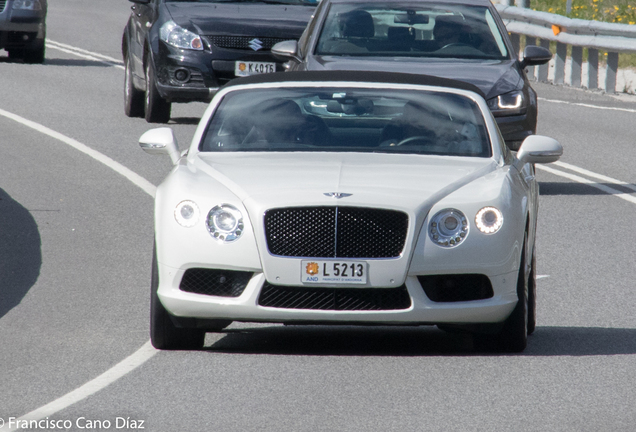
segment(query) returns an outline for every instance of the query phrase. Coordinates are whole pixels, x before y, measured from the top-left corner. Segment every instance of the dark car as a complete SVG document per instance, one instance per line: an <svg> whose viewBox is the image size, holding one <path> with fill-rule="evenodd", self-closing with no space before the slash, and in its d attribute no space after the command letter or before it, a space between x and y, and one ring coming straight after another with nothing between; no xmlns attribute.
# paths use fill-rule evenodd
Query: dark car
<svg viewBox="0 0 636 432"><path fill-rule="evenodd" d="M0 0L0 49L6 50L11 59L21 59L26 63L43 63L45 58L46 18L48 5L46 0Z"/></svg>
<svg viewBox="0 0 636 432"><path fill-rule="evenodd" d="M420 0L416 1L358 0L322 0L307 28L299 41L288 41L277 44L272 50L278 57L288 59L287 70L369 70L425 74L464 81L475 85L485 94L488 105L495 117L508 146L515 151L525 137L536 133L537 113L536 94L530 85L524 70L526 66L544 64L551 60L550 50L535 46L526 46L523 59L519 60L501 18L489 0Z"/></svg>
<svg viewBox="0 0 636 432"><path fill-rule="evenodd" d="M132 13L124 31L122 42L122 53L126 69L125 80L125 114L131 117L145 117L148 122L169 122L172 102L209 101L221 85L236 77L283 70L281 63L271 53L271 47L279 41L299 39L316 6L315 0L131 0Z"/></svg>

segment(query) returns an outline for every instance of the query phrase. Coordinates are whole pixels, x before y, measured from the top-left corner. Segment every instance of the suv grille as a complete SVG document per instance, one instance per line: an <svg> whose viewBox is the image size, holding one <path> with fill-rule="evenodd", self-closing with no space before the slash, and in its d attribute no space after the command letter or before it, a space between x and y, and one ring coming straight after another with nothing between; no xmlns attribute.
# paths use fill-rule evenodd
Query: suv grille
<svg viewBox="0 0 636 432"><path fill-rule="evenodd" d="M213 36L206 36L211 43L217 47L229 49L248 50L253 50L249 43L254 40L258 40L263 47L257 51L270 50L276 43L290 39L281 38L265 37L243 36Z"/></svg>
<svg viewBox="0 0 636 432"><path fill-rule="evenodd" d="M408 225L408 215L402 212L382 209L347 207L303 207L268 210L265 215L265 228L269 252L277 256L324 258L388 258L397 257L401 254L405 244Z"/></svg>
<svg viewBox="0 0 636 432"><path fill-rule="evenodd" d="M290 309L299 309L345 311L368 311L408 309L411 305L411 300L405 285L397 288L309 288L301 286L278 286L265 282L258 301L259 306Z"/></svg>
<svg viewBox="0 0 636 432"><path fill-rule="evenodd" d="M6 0L0 0L0 13L4 11L6 4Z"/></svg>
<svg viewBox="0 0 636 432"><path fill-rule="evenodd" d="M212 269L193 268L189 269L185 272L180 284L180 290L187 292L214 296L229 297L240 297L251 278L253 273L248 272Z"/></svg>

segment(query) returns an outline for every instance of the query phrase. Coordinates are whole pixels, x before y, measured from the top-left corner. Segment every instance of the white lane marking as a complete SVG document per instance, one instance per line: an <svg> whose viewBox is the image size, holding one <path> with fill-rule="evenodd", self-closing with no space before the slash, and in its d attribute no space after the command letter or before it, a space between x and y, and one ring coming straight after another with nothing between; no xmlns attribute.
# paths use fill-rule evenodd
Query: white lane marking
<svg viewBox="0 0 636 432"><path fill-rule="evenodd" d="M548 278L551 276L549 275L537 275L536 278L537 280L541 279Z"/></svg>
<svg viewBox="0 0 636 432"><path fill-rule="evenodd" d="M56 400L19 418L23 420L41 420L97 392L133 370L145 362L157 353L148 341L134 353L96 378ZM0 115L17 122L23 125L60 141L87 155L125 177L153 198L157 189L152 183L110 158L75 140L50 129L44 126L4 110L0 109ZM6 422L0 429L14 431L22 428L10 428Z"/></svg>
<svg viewBox="0 0 636 432"><path fill-rule="evenodd" d="M145 192L153 198L157 187L131 170L103 154L75 140L35 122L26 119L10 112L0 109L0 115L15 121L21 124L44 134L60 141L68 145L98 161L120 174L139 187Z"/></svg>
<svg viewBox="0 0 636 432"><path fill-rule="evenodd" d="M600 106L596 105L581 103L572 102L557 100L553 100L539 97L538 100L553 103L570 105L602 110L621 111L623 112L636 113L636 109L613 107Z"/></svg>
<svg viewBox="0 0 636 432"><path fill-rule="evenodd" d="M632 190L636 191L636 186L629 183L600 174L579 167L574 165L559 161L553 163L555 165L577 172L581 174L607 182L623 186Z"/></svg>
<svg viewBox="0 0 636 432"><path fill-rule="evenodd" d="M586 184L590 186L634 204L636 204L636 197L629 194L610 187L576 175L557 170L548 166L536 165L536 168L546 171L551 173L574 181L579 183Z"/></svg>
<svg viewBox="0 0 636 432"><path fill-rule="evenodd" d="M51 48L89 60L96 61L120 69L125 70L122 61L114 58L68 45L46 39L47 48Z"/></svg>
<svg viewBox="0 0 636 432"><path fill-rule="evenodd" d="M8 419L5 416L5 425L0 427L0 431L6 431L10 432L22 429L18 424L31 420L41 420L58 412L96 393L119 379L144 363L155 355L158 351L148 341L134 353L102 374L78 388L55 400L35 410L20 417L13 422L13 426L9 427Z"/></svg>

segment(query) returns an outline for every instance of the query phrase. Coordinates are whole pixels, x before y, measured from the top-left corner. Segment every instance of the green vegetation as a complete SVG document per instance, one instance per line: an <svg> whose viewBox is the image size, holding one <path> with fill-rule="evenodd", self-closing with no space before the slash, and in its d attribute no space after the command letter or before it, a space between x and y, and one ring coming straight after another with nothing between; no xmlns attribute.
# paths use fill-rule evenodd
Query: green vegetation
<svg viewBox="0 0 636 432"><path fill-rule="evenodd" d="M580 19L589 20L594 20L612 23L632 24L636 24L636 6L633 0L572 0L572 8L569 14L566 13L566 0L531 0L530 5L531 9L539 11L543 11Z"/></svg>

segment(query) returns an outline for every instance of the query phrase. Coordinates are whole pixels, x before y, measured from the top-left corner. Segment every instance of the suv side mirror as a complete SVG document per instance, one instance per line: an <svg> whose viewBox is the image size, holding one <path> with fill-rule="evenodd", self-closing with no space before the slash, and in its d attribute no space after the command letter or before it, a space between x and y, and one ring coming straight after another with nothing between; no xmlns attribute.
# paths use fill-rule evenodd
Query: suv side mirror
<svg viewBox="0 0 636 432"><path fill-rule="evenodd" d="M552 53L547 49L543 47L533 45L529 45L524 48L523 60L521 61L521 65L522 69L528 66L533 66L545 64L549 62L552 57Z"/></svg>
<svg viewBox="0 0 636 432"><path fill-rule="evenodd" d="M271 53L280 60L287 61L291 59L296 61L300 63L302 61L298 55L298 42L295 40L289 40L276 43L271 49Z"/></svg>

